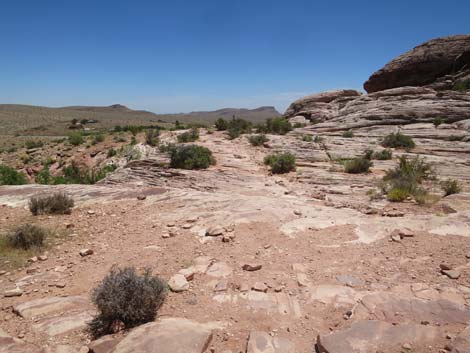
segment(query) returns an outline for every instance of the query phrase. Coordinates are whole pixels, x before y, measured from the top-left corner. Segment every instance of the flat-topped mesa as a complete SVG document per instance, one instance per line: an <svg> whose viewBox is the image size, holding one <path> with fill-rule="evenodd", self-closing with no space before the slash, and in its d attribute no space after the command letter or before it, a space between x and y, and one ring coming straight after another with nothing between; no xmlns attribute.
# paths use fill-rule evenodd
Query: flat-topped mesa
<svg viewBox="0 0 470 353"><path fill-rule="evenodd" d="M309 120L316 121L316 122L325 121L337 115L338 110L342 108L346 103L359 97L363 94L359 91L348 89L329 91L311 95L301 98L292 103L283 115L288 118L292 118L296 116L301 116Z"/></svg>
<svg viewBox="0 0 470 353"><path fill-rule="evenodd" d="M450 89L455 82L456 79L460 78L459 72L470 75L470 35L457 35L447 37L437 38L426 42L392 60L381 69L375 72L364 84L364 89L369 93L375 92L392 88L408 86L420 86L431 85L436 89ZM453 76L457 73L457 77Z"/></svg>

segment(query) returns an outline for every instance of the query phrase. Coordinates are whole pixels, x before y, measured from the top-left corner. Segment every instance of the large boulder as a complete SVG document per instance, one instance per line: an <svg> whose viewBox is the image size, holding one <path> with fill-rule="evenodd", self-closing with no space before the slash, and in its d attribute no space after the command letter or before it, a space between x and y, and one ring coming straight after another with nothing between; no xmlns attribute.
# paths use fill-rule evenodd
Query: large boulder
<svg viewBox="0 0 470 353"><path fill-rule="evenodd" d="M420 45L393 60L372 75L364 84L364 89L369 93L375 92L397 87L412 86L421 86L430 84L434 82L439 78L458 71L470 65L470 35L456 35L454 36L444 37L431 40Z"/></svg>
<svg viewBox="0 0 470 353"><path fill-rule="evenodd" d="M336 90L334 91L329 91L311 95L298 99L289 106L284 115L288 118L291 118L297 116L303 116L304 118L318 122L327 120L336 115L338 110L348 102L362 95L361 93L355 90Z"/></svg>

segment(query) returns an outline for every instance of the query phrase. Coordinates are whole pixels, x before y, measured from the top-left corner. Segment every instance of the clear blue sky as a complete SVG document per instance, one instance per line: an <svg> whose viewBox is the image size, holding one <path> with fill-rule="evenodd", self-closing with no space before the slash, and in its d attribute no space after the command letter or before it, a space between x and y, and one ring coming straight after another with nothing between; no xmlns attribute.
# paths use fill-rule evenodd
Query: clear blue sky
<svg viewBox="0 0 470 353"><path fill-rule="evenodd" d="M470 1L466 0L323 1L305 0L170 0L166 1L150 0L4 0L0 7L0 103L16 103L55 106L74 105L107 105L117 103L161 113L214 109L224 107L254 107L272 104L282 112L291 101L303 95L335 88L362 88L362 84L372 73L394 57L431 38L454 34L470 33Z"/></svg>

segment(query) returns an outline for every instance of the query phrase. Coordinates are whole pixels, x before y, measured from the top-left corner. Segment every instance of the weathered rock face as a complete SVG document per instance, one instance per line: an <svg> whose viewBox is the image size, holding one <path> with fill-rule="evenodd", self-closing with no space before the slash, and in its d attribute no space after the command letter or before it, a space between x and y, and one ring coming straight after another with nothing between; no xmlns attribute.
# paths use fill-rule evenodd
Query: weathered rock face
<svg viewBox="0 0 470 353"><path fill-rule="evenodd" d="M460 70L470 63L470 35L458 35L434 39L420 45L391 61L381 69L373 74L364 84L365 90L370 93L397 87L410 86L421 86L430 84L434 82L439 78Z"/></svg>
<svg viewBox="0 0 470 353"><path fill-rule="evenodd" d="M470 95L458 92L451 91L437 92L433 89L421 87L401 87L374 93L362 96L348 103L326 122L315 125L315 129L326 130L341 130L382 125L403 125L417 123L430 123L436 118L440 118L447 123L452 123L470 118Z"/></svg>
<svg viewBox="0 0 470 353"><path fill-rule="evenodd" d="M285 114L286 117L302 116L310 120L323 121L327 120L337 115L339 110L348 102L362 95L361 93L355 90L336 90L316 94L304 97L292 103L287 110Z"/></svg>

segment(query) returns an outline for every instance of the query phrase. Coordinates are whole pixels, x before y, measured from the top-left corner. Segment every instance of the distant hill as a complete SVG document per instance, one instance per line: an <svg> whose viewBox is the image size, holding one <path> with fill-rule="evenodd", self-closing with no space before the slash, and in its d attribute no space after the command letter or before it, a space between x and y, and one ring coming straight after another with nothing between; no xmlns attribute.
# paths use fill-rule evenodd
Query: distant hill
<svg viewBox="0 0 470 353"><path fill-rule="evenodd" d="M111 128L117 125L151 125L164 122L187 122L212 123L219 117L230 119L233 115L255 122L261 122L268 118L281 115L272 107L261 107L253 110L228 108L210 112L196 112L177 114L169 114L161 115L142 110L133 110L123 105L117 104L109 106L74 106L55 108L25 105L0 104L0 135L12 135L16 134L29 135L62 135L69 132L70 122L74 119L80 120L85 119L98 121L91 126L95 128Z"/></svg>

